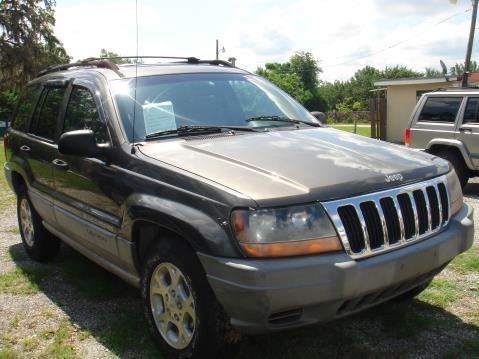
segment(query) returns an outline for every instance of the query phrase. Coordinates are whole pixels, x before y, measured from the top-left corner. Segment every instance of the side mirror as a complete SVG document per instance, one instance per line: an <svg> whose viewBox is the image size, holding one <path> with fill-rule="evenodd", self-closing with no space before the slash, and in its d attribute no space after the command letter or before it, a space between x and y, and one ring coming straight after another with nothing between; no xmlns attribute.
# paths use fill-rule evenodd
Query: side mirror
<svg viewBox="0 0 479 359"><path fill-rule="evenodd" d="M90 157L107 161L109 157L109 145L97 145L94 134L92 130L84 129L86 130L77 130L64 133L60 136L58 143L58 149L61 154L83 157Z"/></svg>
<svg viewBox="0 0 479 359"><path fill-rule="evenodd" d="M314 111L310 112L321 124L326 125L327 123L327 117L323 112L317 111Z"/></svg>

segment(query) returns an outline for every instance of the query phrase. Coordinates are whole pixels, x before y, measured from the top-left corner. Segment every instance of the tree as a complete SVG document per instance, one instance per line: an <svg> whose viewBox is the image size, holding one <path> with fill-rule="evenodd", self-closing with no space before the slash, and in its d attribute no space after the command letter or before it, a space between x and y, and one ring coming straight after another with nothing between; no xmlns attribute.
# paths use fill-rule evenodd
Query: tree
<svg viewBox="0 0 479 359"><path fill-rule="evenodd" d="M455 76L459 76L463 74L464 72L464 64L458 63L457 63L452 67L450 69L450 74ZM470 66L469 70L470 72L474 72L479 70L479 67L477 62L473 60L473 61L470 62Z"/></svg>
<svg viewBox="0 0 479 359"><path fill-rule="evenodd" d="M53 64L65 63L69 62L70 58L60 41L56 38L53 32L53 27L55 23L54 12L55 1L51 0L12 0L10 1L1 1L0 6L0 86L1 91L5 89L16 90L33 77L42 69Z"/></svg>
<svg viewBox="0 0 479 359"><path fill-rule="evenodd" d="M118 57L121 56L112 51L109 51L103 48L100 53L100 57ZM133 63L132 59L126 58L119 58L115 59L112 59L111 61L117 64L126 64Z"/></svg>
<svg viewBox="0 0 479 359"><path fill-rule="evenodd" d="M318 62L313 56L311 52L297 52L290 58L289 62L291 71L301 78L301 80L304 85L305 89L311 91L309 92L314 92L317 87L319 83L318 76L322 71L322 70L319 66Z"/></svg>
<svg viewBox="0 0 479 359"><path fill-rule="evenodd" d="M266 78L281 88L301 103L310 110L326 110L326 102L318 90L319 81L318 76L321 71L317 61L310 52L297 52L292 56L288 62L282 63L267 63L264 68L259 67L256 71L257 74Z"/></svg>
<svg viewBox="0 0 479 359"><path fill-rule="evenodd" d="M442 71L439 70L434 68L426 67L425 70L425 77L429 78L432 77L438 77L443 76L443 75Z"/></svg>

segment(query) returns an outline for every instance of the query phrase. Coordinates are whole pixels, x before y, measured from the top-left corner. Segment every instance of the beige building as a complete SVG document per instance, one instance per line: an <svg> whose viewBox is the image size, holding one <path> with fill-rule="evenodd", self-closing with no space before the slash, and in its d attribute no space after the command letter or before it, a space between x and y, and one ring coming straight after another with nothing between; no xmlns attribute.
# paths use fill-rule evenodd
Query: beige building
<svg viewBox="0 0 479 359"><path fill-rule="evenodd" d="M440 88L452 87L460 86L460 82L457 77L451 77L448 82L444 76L436 78L415 78L403 79L381 80L374 82L375 86L386 92L387 109L386 122L386 132L385 139L390 142L402 143L405 130L408 124L412 112L417 102L422 94Z"/></svg>

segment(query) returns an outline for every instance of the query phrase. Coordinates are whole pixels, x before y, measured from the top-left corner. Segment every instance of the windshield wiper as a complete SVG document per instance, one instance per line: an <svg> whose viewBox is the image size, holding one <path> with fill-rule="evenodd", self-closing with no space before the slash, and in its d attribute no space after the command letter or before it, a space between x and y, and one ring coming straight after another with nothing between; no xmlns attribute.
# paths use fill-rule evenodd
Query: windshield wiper
<svg viewBox="0 0 479 359"><path fill-rule="evenodd" d="M197 134L204 133L219 133L222 129L226 129L236 131L257 132L258 130L251 127L243 126L216 125L184 125L175 129L159 131L151 133L146 135L144 139L147 140L167 135L177 134L178 136L183 135Z"/></svg>
<svg viewBox="0 0 479 359"><path fill-rule="evenodd" d="M313 122L306 121L288 118L288 117L272 115L273 116L262 116L250 117L250 118L246 120L246 122L259 121L268 121L287 122L297 124L304 124L309 125L315 127L321 127L321 124Z"/></svg>

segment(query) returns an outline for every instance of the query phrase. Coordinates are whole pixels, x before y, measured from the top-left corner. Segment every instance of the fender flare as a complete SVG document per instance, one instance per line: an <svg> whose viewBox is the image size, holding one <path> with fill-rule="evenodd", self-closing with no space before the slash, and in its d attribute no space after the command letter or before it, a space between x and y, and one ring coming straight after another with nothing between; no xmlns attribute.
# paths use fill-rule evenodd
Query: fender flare
<svg viewBox="0 0 479 359"><path fill-rule="evenodd" d="M149 194L137 194L130 195L125 203L125 214L122 232L129 240L133 241L133 229L136 222L140 221L149 222L176 234L186 240L194 250L213 255L231 257L238 257L239 252L232 239L232 235L227 221L213 218L201 211L170 199L160 197Z"/></svg>
<svg viewBox="0 0 479 359"><path fill-rule="evenodd" d="M471 160L469 151L467 149L461 141L453 139L444 139L438 138L440 139L434 139L429 142L426 148L427 152L435 145L439 145L443 146L454 147L459 150L467 167L471 170L474 170L474 166Z"/></svg>

